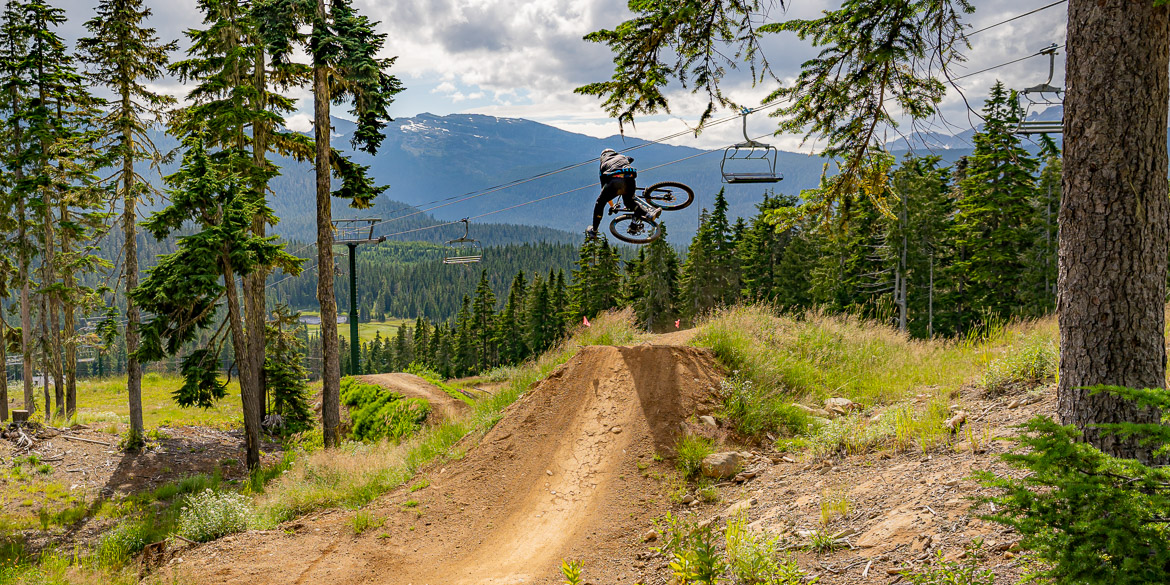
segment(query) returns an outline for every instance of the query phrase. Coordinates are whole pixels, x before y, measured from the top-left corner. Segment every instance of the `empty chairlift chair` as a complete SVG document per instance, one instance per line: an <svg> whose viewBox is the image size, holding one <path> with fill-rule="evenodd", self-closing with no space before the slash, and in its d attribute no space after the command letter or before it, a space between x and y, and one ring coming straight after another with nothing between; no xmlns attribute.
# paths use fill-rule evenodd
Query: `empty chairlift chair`
<svg viewBox="0 0 1170 585"><path fill-rule="evenodd" d="M1021 117L1014 133L1020 135L1045 134L1059 134L1063 132L1062 119L1052 120L1029 120L1029 116L1054 106L1061 106L1063 102L1062 98L1063 88L1050 85L1054 72L1054 61L1057 48L1055 43L1041 50L1039 54L1047 54L1050 58L1050 66L1048 78L1045 82L1025 89L1019 93Z"/></svg>
<svg viewBox="0 0 1170 585"><path fill-rule="evenodd" d="M783 174L776 171L778 151L775 147L749 138L746 129L747 116L752 111L744 107L742 110L744 142L726 148L721 163L721 171L723 182L730 184L747 183L775 183L783 180Z"/></svg>
<svg viewBox="0 0 1170 585"><path fill-rule="evenodd" d="M480 243L476 240L470 238L468 234L469 229L468 218L463 218L462 222L465 228L465 233L463 237L457 238L446 242L446 252L443 261L444 264L461 264L465 265L480 262L482 258L482 249Z"/></svg>

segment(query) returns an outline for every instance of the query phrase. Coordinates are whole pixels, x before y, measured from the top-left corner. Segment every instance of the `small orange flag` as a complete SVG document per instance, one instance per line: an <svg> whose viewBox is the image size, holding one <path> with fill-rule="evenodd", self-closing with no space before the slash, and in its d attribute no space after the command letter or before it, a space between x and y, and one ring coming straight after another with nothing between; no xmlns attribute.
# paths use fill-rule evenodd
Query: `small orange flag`
<svg viewBox="0 0 1170 585"><path fill-rule="evenodd" d="M681 319L675 321L675 325L676 329L680 328L680 325Z"/></svg>
<svg viewBox="0 0 1170 585"><path fill-rule="evenodd" d="M583 317L583 325L586 327L591 327L590 321L589 321L587 317Z"/></svg>

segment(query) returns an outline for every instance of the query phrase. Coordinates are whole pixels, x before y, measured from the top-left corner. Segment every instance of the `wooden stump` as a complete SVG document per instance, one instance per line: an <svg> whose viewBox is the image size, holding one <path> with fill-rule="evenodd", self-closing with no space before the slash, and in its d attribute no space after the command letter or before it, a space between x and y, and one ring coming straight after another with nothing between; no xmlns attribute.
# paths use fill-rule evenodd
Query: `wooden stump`
<svg viewBox="0 0 1170 585"><path fill-rule="evenodd" d="M11 413L13 422L18 423L24 423L28 421L31 413L27 410L12 410Z"/></svg>

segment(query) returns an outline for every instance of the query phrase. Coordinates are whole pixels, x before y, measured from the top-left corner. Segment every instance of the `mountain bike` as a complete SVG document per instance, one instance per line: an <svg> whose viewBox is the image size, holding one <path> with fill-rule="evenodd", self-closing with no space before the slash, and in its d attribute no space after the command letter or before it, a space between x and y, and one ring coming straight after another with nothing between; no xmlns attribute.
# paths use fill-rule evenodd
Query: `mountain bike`
<svg viewBox="0 0 1170 585"><path fill-rule="evenodd" d="M619 214L609 224L611 234L620 240L634 244L647 244L661 237L661 228L658 222L640 216L611 200L608 212L610 215ZM680 182L664 181L642 188L638 188L635 197L640 198L649 204L665 211L680 210L689 206L694 200L694 191L688 186Z"/></svg>

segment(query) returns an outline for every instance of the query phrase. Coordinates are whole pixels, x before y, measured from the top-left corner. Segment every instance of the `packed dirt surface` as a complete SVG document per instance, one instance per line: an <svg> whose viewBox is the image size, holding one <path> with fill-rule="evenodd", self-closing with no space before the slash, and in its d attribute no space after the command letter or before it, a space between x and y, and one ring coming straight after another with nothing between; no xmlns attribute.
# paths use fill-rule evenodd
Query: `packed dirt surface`
<svg viewBox="0 0 1170 585"><path fill-rule="evenodd" d="M404 488L381 499L372 512L387 519L385 525L356 537L348 522L353 512L333 510L289 525L286 531L256 532L226 538L183 554L182 571L200 575L201 583L355 583L436 585L556 583L562 559L582 559L596 574L603 566L613 582L632 582L638 572L629 562L650 522L668 509L664 483L651 476L667 470L670 464L654 460L656 453L670 453L685 418L712 411L711 391L721 377L710 353L695 348L647 345L628 347L588 346L508 409L503 419L462 459L425 473L429 486L412 492Z"/></svg>
<svg viewBox="0 0 1170 585"><path fill-rule="evenodd" d="M451 396L426 380L416 375L405 373L389 373L357 376L358 381L379 385L395 393L408 398L419 398L427 401L431 408L428 418L428 422L434 424L457 416L463 413L468 409L468 405L463 401Z"/></svg>
<svg viewBox="0 0 1170 585"><path fill-rule="evenodd" d="M161 574L199 575L199 583L263 585L293 583L417 585L562 584L558 569L563 560L583 560L587 584L670 584L669 560L653 548L663 544L652 523L668 513L721 528L728 518L744 513L751 529L778 539L780 549L793 556L806 574L824 584L899 583L898 571L930 565L939 553L955 561L974 538L985 541L978 566L994 571L996 584L1015 583L1025 570L1013 532L973 516L973 499L990 493L970 477L978 470L1018 476L996 456L1009 449L1014 425L1055 408L1053 388L994 398L971 386L951 396L953 410L964 409L967 421L944 444L925 453L916 449L823 457L751 449L740 453L747 464L734 479L717 484L715 494L679 487L669 458L682 428L722 439L735 436L724 421L707 415L715 413L714 391L722 377L709 351L682 346L645 344L631 347L587 347L509 408L498 425L468 449L465 457L436 466L367 508L382 524L355 536L351 510L329 510L285 524L280 530L248 532L177 552ZM815 551L809 546L814 532L836 537L836 550ZM671 343L685 343L693 332L669 333ZM826 513L825 501L846 502Z"/></svg>

